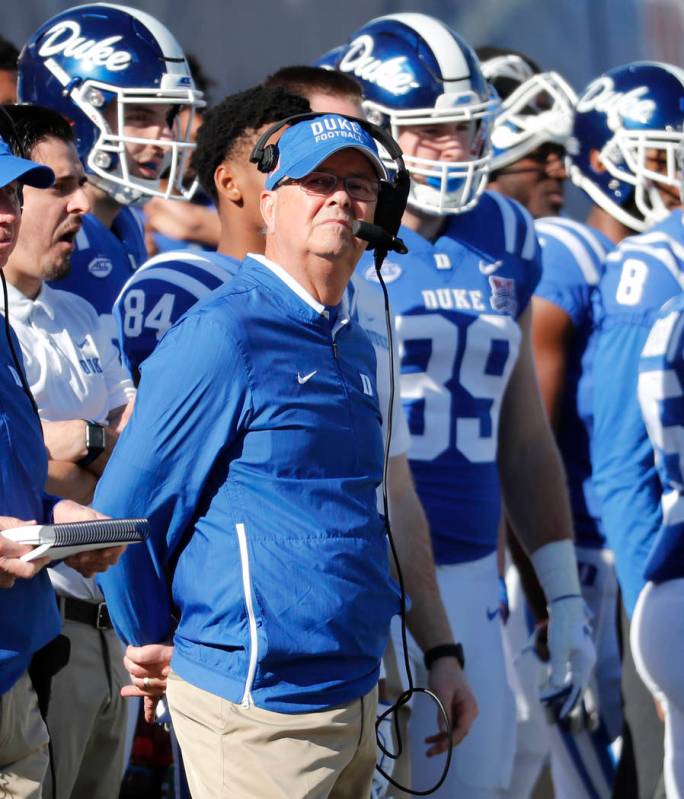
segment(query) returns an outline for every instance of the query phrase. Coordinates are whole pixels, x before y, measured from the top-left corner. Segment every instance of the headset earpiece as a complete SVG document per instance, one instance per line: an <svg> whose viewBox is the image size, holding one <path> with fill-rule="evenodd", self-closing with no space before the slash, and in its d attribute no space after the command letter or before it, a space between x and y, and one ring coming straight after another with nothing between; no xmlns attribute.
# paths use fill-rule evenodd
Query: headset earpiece
<svg viewBox="0 0 684 799"><path fill-rule="evenodd" d="M268 144L263 150L260 158L257 164L257 167L260 172L267 173L271 172L277 165L279 157L279 152L277 144Z"/></svg>
<svg viewBox="0 0 684 799"><path fill-rule="evenodd" d="M380 189L374 219L374 223L383 229L392 236L396 236L399 230L403 214L405 210L410 188L410 175L405 169L397 171L393 182L380 180Z"/></svg>

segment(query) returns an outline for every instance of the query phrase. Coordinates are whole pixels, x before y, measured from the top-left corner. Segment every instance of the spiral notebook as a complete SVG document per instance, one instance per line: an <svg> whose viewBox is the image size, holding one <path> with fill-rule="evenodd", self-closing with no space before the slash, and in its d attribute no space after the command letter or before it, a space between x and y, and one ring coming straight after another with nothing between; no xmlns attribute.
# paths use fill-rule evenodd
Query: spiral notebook
<svg viewBox="0 0 684 799"><path fill-rule="evenodd" d="M29 561L45 556L52 560L61 559L80 552L125 544L140 543L149 537L149 523L147 519L138 519L113 519L43 525L28 525L3 531L2 535L10 540L35 547L32 551L22 556L22 560Z"/></svg>

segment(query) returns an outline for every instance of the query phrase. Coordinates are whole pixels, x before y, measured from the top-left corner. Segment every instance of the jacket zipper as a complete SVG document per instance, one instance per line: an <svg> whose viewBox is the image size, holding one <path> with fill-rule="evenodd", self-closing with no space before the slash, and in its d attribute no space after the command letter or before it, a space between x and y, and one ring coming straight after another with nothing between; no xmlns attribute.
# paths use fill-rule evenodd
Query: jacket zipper
<svg viewBox="0 0 684 799"><path fill-rule="evenodd" d="M255 675L258 656L258 649L257 626L255 617L250 574L249 560L245 527L243 523L237 523L236 528L240 552L243 587L248 617L250 641L250 650L248 670L241 705L246 708L250 707L253 703L251 692Z"/></svg>

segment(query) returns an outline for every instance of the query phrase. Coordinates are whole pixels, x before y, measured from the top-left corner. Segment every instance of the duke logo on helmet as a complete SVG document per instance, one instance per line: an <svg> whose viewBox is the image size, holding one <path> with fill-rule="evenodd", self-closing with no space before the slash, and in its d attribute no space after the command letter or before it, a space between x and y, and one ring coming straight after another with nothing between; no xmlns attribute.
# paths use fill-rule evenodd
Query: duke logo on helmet
<svg viewBox="0 0 684 799"><path fill-rule="evenodd" d="M39 50L39 56L46 57L62 53L79 61L83 61L88 68L98 65L103 65L111 71L123 70L127 68L131 62L132 58L130 53L124 50L117 51L111 46L123 40L121 36L111 36L99 41L89 40L82 36L80 26L77 22L70 20L65 20L49 30Z"/></svg>
<svg viewBox="0 0 684 799"><path fill-rule="evenodd" d="M620 92L615 90L614 80L608 76L602 76L592 83L577 103L577 111L581 113L595 110L607 115L607 125L613 130L618 130L624 120L630 120L645 124L649 123L656 108L655 102L648 97L649 91L648 86L638 86L626 92Z"/></svg>
<svg viewBox="0 0 684 799"><path fill-rule="evenodd" d="M56 110L72 122L78 151L90 180L123 205L137 204L152 196L191 199L195 186L186 186L185 173L193 146L190 140L193 111L204 105L201 92L195 90L184 53L173 35L151 15L137 9L104 3L93 3L72 8L58 14L43 24L24 45L18 61L18 93L20 101L43 105ZM167 131L157 139L144 139L144 143L159 149L164 155L159 171L167 174L166 188L162 189L159 178L145 178L132 174L126 155L126 146L140 144L143 140L124 134L126 109L135 106L169 106L168 126L178 128L178 112L186 108L191 110L183 129Z"/></svg>
<svg viewBox="0 0 684 799"><path fill-rule="evenodd" d="M571 143L568 147L571 180L586 192L596 204L626 226L640 232L667 216L668 210L658 191L659 186L680 189L676 155L683 138L684 112L684 71L672 65L656 62L634 62L611 70L595 79L581 94L576 106ZM662 167L653 164L661 160Z"/></svg>
<svg viewBox="0 0 684 799"><path fill-rule="evenodd" d="M385 61L373 57L374 40L369 35L362 35L353 41L338 67L339 71L350 73L357 77L369 82L373 83L395 95L402 95L419 86L415 79L415 75L407 66L408 59L404 56L398 56Z"/></svg>

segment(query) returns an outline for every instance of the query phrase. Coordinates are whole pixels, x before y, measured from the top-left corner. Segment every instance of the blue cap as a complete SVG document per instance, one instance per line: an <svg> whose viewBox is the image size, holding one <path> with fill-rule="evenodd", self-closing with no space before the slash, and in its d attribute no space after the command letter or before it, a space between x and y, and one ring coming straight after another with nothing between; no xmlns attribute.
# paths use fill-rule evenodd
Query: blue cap
<svg viewBox="0 0 684 799"><path fill-rule="evenodd" d="M5 140L0 137L0 187L3 187L14 181L38 188L46 188L52 185L55 179L54 172L49 167L14 155Z"/></svg>
<svg viewBox="0 0 684 799"><path fill-rule="evenodd" d="M387 172L378 154L377 147L373 138L361 125L345 117L333 114L327 114L316 118L300 122L287 129L278 141L279 159L275 169L268 174L265 184L266 190L271 190L285 177L296 179L306 176L332 155L343 149L356 149L365 155L375 168L380 178L387 178Z"/></svg>

